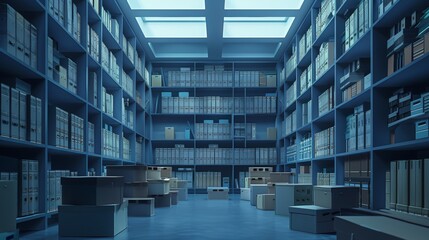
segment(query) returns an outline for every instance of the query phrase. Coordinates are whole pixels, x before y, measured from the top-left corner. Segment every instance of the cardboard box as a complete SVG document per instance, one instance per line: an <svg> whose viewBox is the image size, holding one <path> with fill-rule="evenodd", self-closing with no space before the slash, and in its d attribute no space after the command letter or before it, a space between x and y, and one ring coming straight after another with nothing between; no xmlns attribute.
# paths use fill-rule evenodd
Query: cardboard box
<svg viewBox="0 0 429 240"><path fill-rule="evenodd" d="M150 180L161 180L161 168L157 167L149 167L151 166L147 167L147 179Z"/></svg>
<svg viewBox="0 0 429 240"><path fill-rule="evenodd" d="M168 207L172 206L171 205L171 196L169 192L168 194L162 195L158 195L154 196L155 202L155 208Z"/></svg>
<svg viewBox="0 0 429 240"><path fill-rule="evenodd" d="M171 200L171 205L177 205L178 203L178 191L176 190L170 190Z"/></svg>
<svg viewBox="0 0 429 240"><path fill-rule="evenodd" d="M144 181L146 182L140 182L124 183L124 197L127 198L144 198L148 197L148 182Z"/></svg>
<svg viewBox="0 0 429 240"><path fill-rule="evenodd" d="M271 194L275 194L275 189L276 183L272 183L270 182L268 183L267 184L268 192L266 193Z"/></svg>
<svg viewBox="0 0 429 240"><path fill-rule="evenodd" d="M124 200L121 204L113 204L98 206L93 206L87 205L83 206L69 205L63 205L59 206L59 220L58 224L59 232L59 236L64 237L112 237L125 230L128 226L128 201Z"/></svg>
<svg viewBox="0 0 429 240"><path fill-rule="evenodd" d="M1 180L0 183L0 210L1 214L0 221L0 232L14 232L16 229L16 223L18 204L18 200L17 198L18 194L17 185L17 181Z"/></svg>
<svg viewBox="0 0 429 240"><path fill-rule="evenodd" d="M251 184L250 187L250 202L251 206L256 206L257 204L257 195L260 194L267 194L268 192L268 188L267 184Z"/></svg>
<svg viewBox="0 0 429 240"><path fill-rule="evenodd" d="M123 201L123 177L115 176L85 176L81 177L61 177L62 193L62 204L69 205L96 205L117 204L121 204Z"/></svg>
<svg viewBox="0 0 429 240"><path fill-rule="evenodd" d="M188 181L186 180L177 180L177 188L187 188L188 186Z"/></svg>
<svg viewBox="0 0 429 240"><path fill-rule="evenodd" d="M270 128L267 128L267 140L276 140L277 138L277 128L272 127L268 127Z"/></svg>
<svg viewBox="0 0 429 240"><path fill-rule="evenodd" d="M292 182L293 176L294 175L290 172L271 172L269 178L270 176L270 180L269 181L273 183L288 183Z"/></svg>
<svg viewBox="0 0 429 240"><path fill-rule="evenodd" d="M162 75L152 75L152 87L162 87Z"/></svg>
<svg viewBox="0 0 429 240"><path fill-rule="evenodd" d="M170 191L170 184L168 179L159 180L155 180L149 179L148 182L148 192L149 196L160 195L165 195L169 193Z"/></svg>
<svg viewBox="0 0 429 240"><path fill-rule="evenodd" d="M229 197L228 192L229 194L229 188L225 187L208 187L207 189L208 195L208 199L211 200L227 200Z"/></svg>
<svg viewBox="0 0 429 240"><path fill-rule="evenodd" d="M271 167L249 167L249 177L260 177L269 178L270 176L270 174L273 170L273 168Z"/></svg>
<svg viewBox="0 0 429 240"><path fill-rule="evenodd" d="M174 140L175 138L175 134L174 127L165 127L165 139L168 140Z"/></svg>
<svg viewBox="0 0 429 240"><path fill-rule="evenodd" d="M186 188L170 188L171 190L178 191L178 201L187 201L188 199L188 189Z"/></svg>
<svg viewBox="0 0 429 240"><path fill-rule="evenodd" d="M257 209L264 210L274 210L275 208L275 194L260 194L258 195L257 196Z"/></svg>
<svg viewBox="0 0 429 240"><path fill-rule="evenodd" d="M172 167L159 167L161 171L161 177L162 179L167 178L171 178L172 176Z"/></svg>
<svg viewBox="0 0 429 240"><path fill-rule="evenodd" d="M105 167L107 171L107 176L121 176L124 178L124 182L126 183L137 182L146 182L147 180L147 168L146 166L138 165L109 165Z"/></svg>
<svg viewBox="0 0 429 240"><path fill-rule="evenodd" d="M264 184L268 183L268 178L262 177L246 177L245 180L245 187L249 188L251 184Z"/></svg>
<svg viewBox="0 0 429 240"><path fill-rule="evenodd" d="M155 215L154 209L155 207L155 199L153 198L126 198L127 201L128 199L128 216L145 217L150 217Z"/></svg>
<svg viewBox="0 0 429 240"><path fill-rule="evenodd" d="M276 206L275 211L276 215L289 216L289 206L306 205L311 205L313 202L313 186L310 184L297 184L277 183L275 188L276 200Z"/></svg>
<svg viewBox="0 0 429 240"><path fill-rule="evenodd" d="M347 186L314 186L314 205L326 208L335 209L348 208L352 208L359 207L359 187Z"/></svg>
<svg viewBox="0 0 429 240"><path fill-rule="evenodd" d="M250 188L241 188L240 191L240 198L241 200L250 201Z"/></svg>
<svg viewBox="0 0 429 240"><path fill-rule="evenodd" d="M290 218L290 229L293 230L312 233L316 234L323 233L328 233L335 232L334 227L334 217L341 213L337 210L333 210L313 205L304 205L300 206L289 206Z"/></svg>
<svg viewBox="0 0 429 240"><path fill-rule="evenodd" d="M267 87L275 87L277 86L277 82L276 75L268 75L266 76L267 80Z"/></svg>

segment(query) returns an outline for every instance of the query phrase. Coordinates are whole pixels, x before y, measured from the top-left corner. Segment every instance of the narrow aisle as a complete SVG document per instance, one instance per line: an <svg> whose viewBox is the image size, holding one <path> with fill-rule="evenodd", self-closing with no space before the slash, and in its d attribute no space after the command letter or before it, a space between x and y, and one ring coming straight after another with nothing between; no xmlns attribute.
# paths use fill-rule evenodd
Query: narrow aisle
<svg viewBox="0 0 429 240"><path fill-rule="evenodd" d="M177 205L170 208L159 208L155 209L155 216L150 218L142 218L130 217L127 229L114 238L96 238L97 240L108 239L122 240L129 239L152 239L156 240L179 239L189 240L192 239L213 239L230 240L244 239L248 240L255 239L265 239L269 240L282 239L302 239L306 240L315 239L330 240L336 239L335 235L316 235L293 231L289 230L289 218L275 215L273 211L264 211L258 210L247 201L239 201L239 195L232 196L230 200L207 200L207 195L190 195L188 201L181 202ZM58 239L57 232L59 227L53 226L44 231L37 232L22 236L23 240L54 239ZM93 238L78 238L81 239L95 239Z"/></svg>

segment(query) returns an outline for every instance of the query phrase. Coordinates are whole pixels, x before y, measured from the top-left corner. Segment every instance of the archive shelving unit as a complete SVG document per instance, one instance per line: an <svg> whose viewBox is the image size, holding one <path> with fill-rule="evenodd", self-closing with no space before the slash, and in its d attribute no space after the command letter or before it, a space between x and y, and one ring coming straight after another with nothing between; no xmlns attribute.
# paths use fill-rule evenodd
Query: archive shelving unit
<svg viewBox="0 0 429 240"><path fill-rule="evenodd" d="M279 169L296 171L299 176L301 166L310 166L312 175L312 184L317 184L317 173L331 172L336 174L335 184L355 184L364 189L366 201L361 201L361 206L375 210L388 208L388 186L386 182L391 161L398 160L423 159L428 157L427 146L429 138L415 139L415 122L419 119L427 119L427 116L411 117L388 124L389 99L396 90L405 88L420 94L423 89L427 90L427 65L429 58L427 53L392 73L388 72L388 49L387 45L391 28L405 17L410 21L412 12L428 8L428 1L392 1L385 7L382 1L369 1L370 18L355 40L345 48L345 33L347 20L362 1L358 0L334 0L335 10L316 37L316 19L321 7L321 0L316 0L304 20L299 27L294 38L286 49L280 64L279 104L281 109L278 114L279 122L284 121L287 115L296 110L296 129L286 134L284 132L279 135L280 159ZM365 110L370 110L370 119L368 145L358 149L349 149L347 141L347 116L353 114L357 106L363 106ZM365 75L370 82L355 95L345 100L342 95L344 88L342 81L344 70L351 62L364 58L370 63ZM316 133L328 127L334 127L334 152L319 157L315 156L314 138ZM321 44L330 41L334 41L333 60L321 74L316 78L316 60ZM318 98L329 86L333 86L333 105L331 109L319 115ZM310 134L313 143L311 157L303 159L298 156L302 136ZM359 159L367 166L360 169L362 175L351 177L345 173L350 169L347 162ZM310 65L312 78L309 87L301 92L301 75ZM288 90L295 81L297 85L296 97L292 104L284 105L288 96ZM311 99L311 116L308 123L303 120L303 104ZM306 33L310 28L312 39L305 49L301 49L300 40ZM295 66L289 62L291 58L296 59ZM288 153L296 156L288 159Z"/></svg>
<svg viewBox="0 0 429 240"><path fill-rule="evenodd" d="M8 4L37 28L37 65L32 67L4 48L0 49L2 83L15 87L15 78L19 78L31 86L31 95L41 98L42 108L41 143L35 143L27 140L20 140L0 135L0 147L1 151L0 172L19 172L21 159L37 160L39 164L39 200L38 213L17 217L18 229L45 229L51 219L55 219L57 212L48 212L46 196L47 192L48 170L70 170L84 176L90 171L98 175L103 175L103 166L111 164L144 164L150 144L150 135L146 126L150 121L150 111L148 103L150 92L148 81L149 73L146 67L145 54L141 43L134 32L116 1L101 0L97 10L88 0L73 0L80 15L80 39L74 38L57 14L49 0L5 0L1 4ZM84 150L80 151L56 146L55 135L55 107L59 107L82 118L84 123ZM58 56L71 58L77 64L77 91L74 93L61 85L48 74L48 37L54 39L57 43ZM103 42L115 56L119 69L129 76L132 91L126 91L120 77L118 82L112 76L102 65L101 51ZM120 137L119 144L119 157L111 157L103 154L103 127L108 123ZM114 94L114 110L113 115L106 114L102 109L101 86ZM103 22L102 15L102 8L107 9L117 21L119 33L116 40ZM90 55L88 28L92 28L99 38L99 42L90 41L92 45L98 45L99 56ZM96 102L90 99L89 72L96 73L96 85L93 90L97 92L98 98ZM129 118L133 125L126 124L122 118L122 98L128 99L129 103L127 109L131 111ZM88 122L94 123L94 152L88 150ZM124 155L122 136L128 139L130 144L130 154L128 159L124 160ZM129 44L124 44L124 36ZM4 79L13 79L6 83ZM139 155L133 154L137 151Z"/></svg>
<svg viewBox="0 0 429 240"><path fill-rule="evenodd" d="M235 181L239 179L240 172L247 172L250 165L254 167L255 163L244 164L239 162L239 156L234 150L241 148L277 148L277 140L267 140L265 133L268 127L277 127L276 118L276 113L251 113L244 111L236 112L235 106L233 112L227 113L162 113L161 97L163 92L169 92L174 97L178 97L179 92L187 92L190 97L203 97L212 96L229 97L233 99L233 106L238 102L237 98L247 99L254 96L265 96L265 94L272 94L276 97L277 87L250 87L238 86L236 80L239 75L235 73L242 71L260 71L261 73L277 75L276 62L261 63L253 62L224 62L220 63L206 62L151 62L152 75L162 75L162 87L151 87L152 95L152 118L151 123L152 165L172 165L168 163L155 161L156 148L174 148L176 144L181 144L186 148L190 148L194 155L200 148L207 148L212 144L216 144L220 148L229 149L233 152L229 163L201 163L196 154L194 162L183 163L179 161L173 164L173 171L189 171L193 173L202 172L221 172L222 178L229 178L229 186L232 192L237 192ZM193 83L187 86L171 86L169 82L177 79L169 79L169 71L180 71L180 68L187 68L192 76L194 71L204 71L204 67L209 65L214 66L222 66L225 71L231 72L231 84L227 86L200 86ZM230 124L230 136L225 139L196 139L195 134L195 127L197 123L201 123L205 120L213 120L217 122L221 119L226 119ZM249 139L245 136L234 136L234 131L239 129L246 130L237 123L246 125L248 123L256 123L256 139ZM174 127L176 133L184 132L187 127L191 133L190 139L183 139L182 135L172 140L165 140L165 127ZM206 189L198 188L195 182L189 192L194 193L205 193ZM204 76L195 80L200 81L207 80L207 70ZM261 165L276 167L276 162Z"/></svg>

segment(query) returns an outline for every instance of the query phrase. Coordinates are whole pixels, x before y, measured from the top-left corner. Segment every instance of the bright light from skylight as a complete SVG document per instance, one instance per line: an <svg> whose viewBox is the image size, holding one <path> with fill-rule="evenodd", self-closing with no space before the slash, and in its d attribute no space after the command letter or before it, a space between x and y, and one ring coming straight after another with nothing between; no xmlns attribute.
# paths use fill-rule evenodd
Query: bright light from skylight
<svg viewBox="0 0 429 240"><path fill-rule="evenodd" d="M204 10L205 8L205 0L128 0L129 5L131 9L157 10L174 10L178 9L185 10Z"/></svg>
<svg viewBox="0 0 429 240"><path fill-rule="evenodd" d="M286 10L290 9L291 10L299 10L304 0L225 0L225 9L230 10L236 10L240 9L245 10L267 10L271 9Z"/></svg>
<svg viewBox="0 0 429 240"><path fill-rule="evenodd" d="M294 20L293 17L286 18L282 17L256 17L252 18L248 17L225 17L224 22L223 37L226 38L284 38L289 30Z"/></svg>
<svg viewBox="0 0 429 240"><path fill-rule="evenodd" d="M143 18L139 17L136 19L146 38L207 38L207 34L205 17L147 17Z"/></svg>

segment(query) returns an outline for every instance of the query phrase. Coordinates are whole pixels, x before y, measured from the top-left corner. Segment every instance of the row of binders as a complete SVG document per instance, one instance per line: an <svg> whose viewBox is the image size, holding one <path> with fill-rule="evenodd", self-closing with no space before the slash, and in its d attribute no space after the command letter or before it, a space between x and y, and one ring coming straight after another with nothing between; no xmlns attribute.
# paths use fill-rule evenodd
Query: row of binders
<svg viewBox="0 0 429 240"><path fill-rule="evenodd" d="M135 148L135 158L136 162L143 162L143 151L142 138L138 136L136 137Z"/></svg>
<svg viewBox="0 0 429 240"><path fill-rule="evenodd" d="M346 146L346 151L350 151L359 150L371 147L371 110L365 110L364 105L360 105L354 108L354 113L346 117L346 130L345 134Z"/></svg>
<svg viewBox="0 0 429 240"><path fill-rule="evenodd" d="M275 148L246 148L248 149L240 148L233 149L227 148L219 148L215 147L211 148L198 148L194 150L193 148L175 147L177 148L155 148L155 162L160 165L194 165L192 164L201 165L229 165L233 163L233 154L235 154L236 164L246 165L263 164L277 164L277 152Z"/></svg>
<svg viewBox="0 0 429 240"><path fill-rule="evenodd" d="M359 40L369 29L372 24L372 7L373 3L369 0L361 0L356 9L346 18L344 35L342 38L342 49L344 53Z"/></svg>
<svg viewBox="0 0 429 240"><path fill-rule="evenodd" d="M317 185L328 185L335 186L336 184L336 178L335 173L328 173L322 172L324 173L317 173Z"/></svg>
<svg viewBox="0 0 429 240"><path fill-rule="evenodd" d="M313 43L312 32L312 26L310 25L306 32L302 35L299 41L299 60L301 60L309 50L310 50Z"/></svg>
<svg viewBox="0 0 429 240"><path fill-rule="evenodd" d="M303 136L299 142L298 161L302 161L311 159L312 158L313 146L313 142L310 134L307 134Z"/></svg>
<svg viewBox="0 0 429 240"><path fill-rule="evenodd" d="M172 174L175 178L182 179L187 181L187 187L188 189L192 189L193 187L193 169L191 168L178 168L178 170L177 171L173 171Z"/></svg>
<svg viewBox="0 0 429 240"><path fill-rule="evenodd" d="M80 42L81 30L81 14L79 13L77 5L71 0L49 0L49 13L53 18L57 20L59 24L65 28L70 35L74 37L76 41Z"/></svg>
<svg viewBox="0 0 429 240"><path fill-rule="evenodd" d="M215 96L195 97L189 97L189 92L180 92L178 97L173 97L171 92L163 92L161 95L161 113L174 114L220 114L245 113L252 113L256 114L263 113L276 113L276 98L275 94L266 94L266 96L257 96L244 98L240 97L236 98Z"/></svg>
<svg viewBox="0 0 429 240"><path fill-rule="evenodd" d="M88 36L87 45L87 50L89 54L93 58L98 62L99 62L100 52L100 37L91 25L88 25L87 32Z"/></svg>
<svg viewBox="0 0 429 240"><path fill-rule="evenodd" d="M62 205L62 192L61 179L62 177L73 176L77 176L77 172L72 172L69 170L49 170L47 174L48 179L47 180L47 187L46 191L47 195L47 212L54 212L58 211L58 206Z"/></svg>
<svg viewBox="0 0 429 240"><path fill-rule="evenodd" d="M221 119L220 118L219 123L214 123L213 120L205 120L204 123L195 123L195 139L204 140L230 140L231 138L231 125L227 119Z"/></svg>
<svg viewBox="0 0 429 240"><path fill-rule="evenodd" d="M48 36L48 77L59 84L61 86L75 94L77 93L78 85L78 81L77 76L78 70L76 62L69 58L62 55L58 50L58 42Z"/></svg>
<svg viewBox="0 0 429 240"><path fill-rule="evenodd" d="M300 76L300 94L302 94L308 89L312 86L313 81L312 74L312 64L311 64L304 70L303 70Z"/></svg>
<svg viewBox="0 0 429 240"><path fill-rule="evenodd" d="M321 44L319 51L319 53L316 57L315 62L315 79L319 79L333 64L334 63L335 43L334 41L329 41Z"/></svg>
<svg viewBox="0 0 429 240"><path fill-rule="evenodd" d="M37 37L38 31L36 27L26 19L17 11L9 5L1 2L0 7L0 47L8 53L34 69L37 69Z"/></svg>
<svg viewBox="0 0 429 240"><path fill-rule="evenodd" d="M321 2L321 6L317 14L316 19L316 38L320 35L327 26L331 20L335 15L336 7L336 1L334 0L322 0Z"/></svg>
<svg viewBox="0 0 429 240"><path fill-rule="evenodd" d="M386 177L386 199L390 199L390 201L386 203L386 207L392 210L426 216L429 216L429 187L428 189L429 179L425 177L429 175L429 159L419 159L415 160L408 160L390 161L390 172L387 172Z"/></svg>
<svg viewBox="0 0 429 240"><path fill-rule="evenodd" d="M234 138L238 138L252 140L256 140L257 138L257 134L256 123L235 123L234 126Z"/></svg>
<svg viewBox="0 0 429 240"><path fill-rule="evenodd" d="M198 189L207 189L207 187L221 187L222 185L222 179L221 172L195 172L195 188Z"/></svg>
<svg viewBox="0 0 429 240"><path fill-rule="evenodd" d="M301 107L302 117L302 126L309 124L312 119L312 101L311 99L306 102L302 103L302 109Z"/></svg>
<svg viewBox="0 0 429 240"><path fill-rule="evenodd" d="M314 153L316 158L324 156L333 155L335 150L334 133L334 127L331 127L314 134Z"/></svg>
<svg viewBox="0 0 429 240"><path fill-rule="evenodd" d="M101 64L103 68L112 78L116 83L120 84L120 68L118 64L117 59L114 52L108 49L108 48L103 41L102 43L101 60Z"/></svg>
<svg viewBox="0 0 429 240"><path fill-rule="evenodd" d="M360 196L361 194L360 203L360 207L370 208L370 190L369 192L371 170L370 165L370 157L367 153L362 155L356 155L348 156L344 161L344 185L349 186L355 186L360 188Z"/></svg>
<svg viewBox="0 0 429 240"><path fill-rule="evenodd" d="M286 150L286 162L288 163L292 163L296 161L297 159L297 146L294 142L294 144L287 147Z"/></svg>
<svg viewBox="0 0 429 240"><path fill-rule="evenodd" d="M131 108L130 110L130 100L127 98L122 98L123 102L122 103L123 108L122 111L122 123L131 129L134 129L134 112Z"/></svg>
<svg viewBox="0 0 429 240"><path fill-rule="evenodd" d="M122 158L125 160L130 160L131 154L130 141L124 136L122 137L123 151Z"/></svg>
<svg viewBox="0 0 429 240"><path fill-rule="evenodd" d="M14 88L2 83L1 86L1 95L0 100L1 114L0 135L4 137L10 137L16 139L33 142L34 143L42 143L42 104L41 99L31 95L31 87L20 79L16 79L10 83L17 88Z"/></svg>
<svg viewBox="0 0 429 240"><path fill-rule="evenodd" d="M135 49L132 44L133 43L124 36L126 35L122 35L122 49L125 54L129 59L134 66L135 64L136 51Z"/></svg>
<svg viewBox="0 0 429 240"><path fill-rule="evenodd" d="M132 97L134 97L134 91L135 87L134 86L134 82L132 78L123 70L122 69L122 74L121 85L124 91L127 93Z"/></svg>
<svg viewBox="0 0 429 240"><path fill-rule="evenodd" d="M318 110L319 116L321 116L326 113L330 111L334 108L334 90L333 86L330 86L329 88L319 95L318 100Z"/></svg>
<svg viewBox="0 0 429 240"><path fill-rule="evenodd" d="M289 105L293 104L297 97L297 81L294 81L292 85L286 90L286 107L291 106Z"/></svg>
<svg viewBox="0 0 429 240"><path fill-rule="evenodd" d="M112 35L118 44L119 42L120 32L119 28L119 24L118 20L113 17L111 13L102 6L101 11L101 18L104 25L107 29Z"/></svg>
<svg viewBox="0 0 429 240"><path fill-rule="evenodd" d="M103 86L102 85L101 105L102 103L101 110L112 117L114 114L114 105L115 107L114 100L114 95L109 93L105 87Z"/></svg>
<svg viewBox="0 0 429 240"><path fill-rule="evenodd" d="M111 125L105 124L102 130L102 138L103 142L102 147L102 155L115 158L119 158L120 154L119 135L113 132L113 128Z"/></svg>
<svg viewBox="0 0 429 240"><path fill-rule="evenodd" d="M288 77L293 73L296 68L297 64L296 46L297 45L293 45L292 48L292 53L289 59L286 63L285 71L286 73L286 77Z"/></svg>
<svg viewBox="0 0 429 240"><path fill-rule="evenodd" d="M34 214L39 212L39 162L36 160L21 160L21 173L20 171L21 177L21 191L19 191L20 207L20 216L24 216Z"/></svg>
<svg viewBox="0 0 429 240"><path fill-rule="evenodd" d="M49 114L52 125L53 123L56 131L51 131L49 132L52 144L58 147L70 149L80 151L84 151L84 119L72 113L69 113L58 107L49 109L51 112Z"/></svg>

